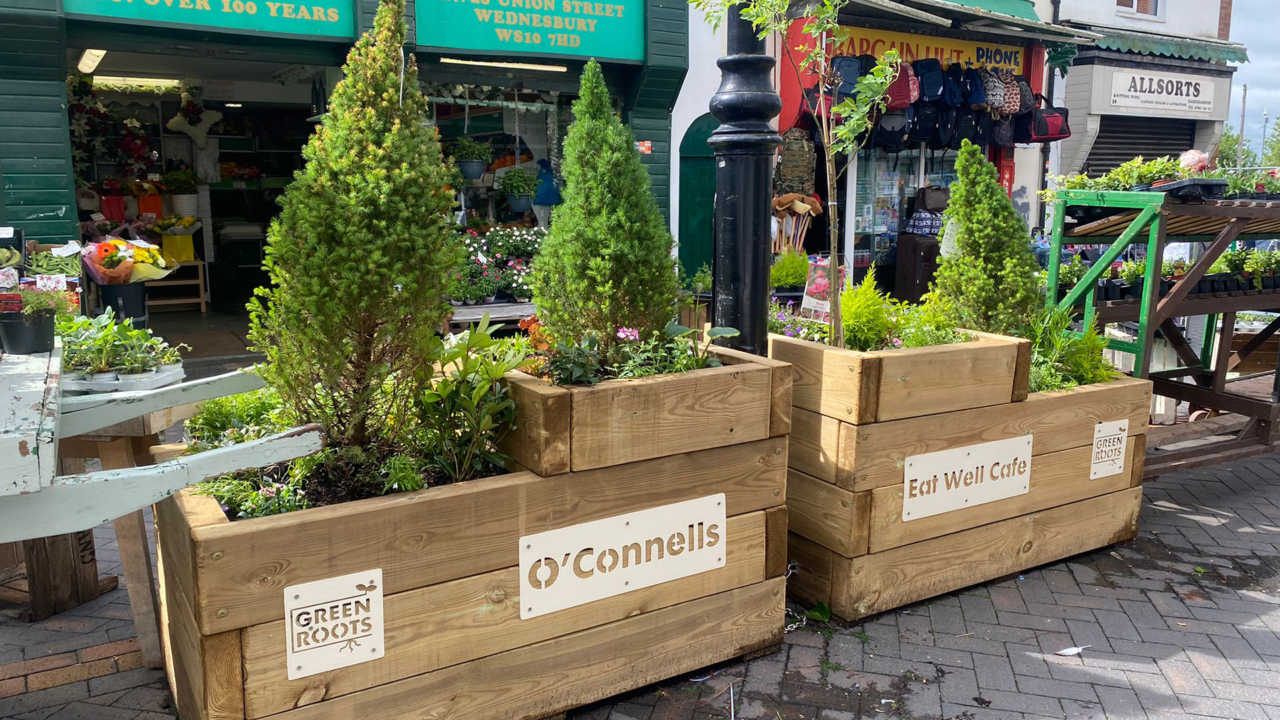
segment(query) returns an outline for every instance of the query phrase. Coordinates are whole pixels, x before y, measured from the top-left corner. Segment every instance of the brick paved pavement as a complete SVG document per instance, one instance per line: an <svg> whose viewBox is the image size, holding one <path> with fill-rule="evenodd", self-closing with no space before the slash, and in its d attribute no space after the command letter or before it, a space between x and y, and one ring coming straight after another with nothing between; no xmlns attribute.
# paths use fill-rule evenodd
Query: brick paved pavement
<svg viewBox="0 0 1280 720"><path fill-rule="evenodd" d="M1141 535L1135 541L892 612L848 628L812 624L787 635L783 651L748 662L729 663L701 675L653 686L569 714L574 720L705 720L729 717L730 686L737 704L733 716L747 720L851 720L855 718L965 719L1047 718L1170 719L1199 717L1280 720L1280 455L1178 474L1146 486ZM156 720L174 715L160 673L139 667L123 588L75 611L34 625L0 619L0 717L39 720ZM113 550L109 531L100 531L100 555L109 569ZM1079 644L1091 646L1078 657L1059 657L1055 652Z"/></svg>

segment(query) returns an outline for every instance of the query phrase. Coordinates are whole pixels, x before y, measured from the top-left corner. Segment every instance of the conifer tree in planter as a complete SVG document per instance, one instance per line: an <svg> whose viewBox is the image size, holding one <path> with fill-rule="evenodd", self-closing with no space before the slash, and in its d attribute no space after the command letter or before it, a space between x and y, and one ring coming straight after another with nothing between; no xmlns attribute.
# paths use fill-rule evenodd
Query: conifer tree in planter
<svg viewBox="0 0 1280 720"><path fill-rule="evenodd" d="M616 341L615 332L625 326L637 330L642 338L663 327L671 316L677 286L671 251L673 241L650 190L650 179L635 149L633 132L620 122L613 109L600 66L593 60L584 68L579 99L573 104L574 120L565 142L562 169L565 181L562 204L555 208L551 228L534 269L534 299L549 333L562 340L594 336L606 349Z"/></svg>
<svg viewBox="0 0 1280 720"><path fill-rule="evenodd" d="M436 129L428 125L428 103L420 90L414 54L401 52L405 36L404 0L384 0L373 28L356 43L329 103L329 113L302 153L306 162L280 200L282 212L270 227L266 264L272 283L251 306L251 341L268 358L263 377L277 389L295 418L322 425L330 445L357 447L389 443L398 430L387 418L404 417L426 382L419 371L435 329L446 314L444 295L449 272L460 259L447 215L453 201L448 185L452 170L443 162Z"/></svg>

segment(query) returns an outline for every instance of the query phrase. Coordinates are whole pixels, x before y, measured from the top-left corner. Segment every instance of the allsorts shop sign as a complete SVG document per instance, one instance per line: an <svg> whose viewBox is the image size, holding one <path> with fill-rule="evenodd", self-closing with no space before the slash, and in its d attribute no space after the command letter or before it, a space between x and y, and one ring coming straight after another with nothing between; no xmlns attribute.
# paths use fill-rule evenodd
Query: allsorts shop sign
<svg viewBox="0 0 1280 720"><path fill-rule="evenodd" d="M1212 113L1215 106L1216 84L1213 79L1201 76L1156 72L1139 72L1117 71L1113 73L1110 103L1112 107L1135 108L1154 111L1170 110L1199 113Z"/></svg>
<svg viewBox="0 0 1280 720"><path fill-rule="evenodd" d="M526 536L520 539L520 618L528 619L659 584L724 567L727 548L725 495L720 494Z"/></svg>
<svg viewBox="0 0 1280 720"><path fill-rule="evenodd" d="M63 0L64 12L69 15L83 15L122 20L218 28L238 31L293 35L353 38L355 34L353 3L349 0L302 0L287 2L277 2L273 0Z"/></svg>

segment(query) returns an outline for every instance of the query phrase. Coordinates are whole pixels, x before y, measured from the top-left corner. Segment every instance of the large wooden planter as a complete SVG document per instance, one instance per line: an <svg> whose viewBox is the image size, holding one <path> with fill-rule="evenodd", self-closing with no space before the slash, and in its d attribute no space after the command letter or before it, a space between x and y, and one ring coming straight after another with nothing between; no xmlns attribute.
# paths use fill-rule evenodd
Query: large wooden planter
<svg viewBox="0 0 1280 720"><path fill-rule="evenodd" d="M228 522L214 500L185 491L156 506L164 633L170 678L182 719L364 719L413 717L487 719L540 718L780 643L783 633L786 553L786 455L790 408L789 368L783 363L725 355L738 365L684 375L566 390L513 374L510 386L520 409L520 432L507 444L524 470L493 478L259 519ZM525 536L724 493L726 520L723 567L527 619L521 617L520 542ZM384 595L385 655L379 659L290 681L286 662L285 587L380 568Z"/></svg>
<svg viewBox="0 0 1280 720"><path fill-rule="evenodd" d="M773 338L772 356L794 362L795 404L789 456L788 503L790 522L790 559L799 563L800 573L791 578L790 588L801 600L827 602L838 617L854 620L1130 538L1136 534L1151 389L1148 381L1125 378L1063 392L1027 394L1029 349L1022 340L985 335L976 343L865 355L786 338ZM1028 488L1022 494L915 519L904 519L905 467L911 457L1032 435ZM1124 466L1120 473L1090 480L1095 425L1128 419Z"/></svg>

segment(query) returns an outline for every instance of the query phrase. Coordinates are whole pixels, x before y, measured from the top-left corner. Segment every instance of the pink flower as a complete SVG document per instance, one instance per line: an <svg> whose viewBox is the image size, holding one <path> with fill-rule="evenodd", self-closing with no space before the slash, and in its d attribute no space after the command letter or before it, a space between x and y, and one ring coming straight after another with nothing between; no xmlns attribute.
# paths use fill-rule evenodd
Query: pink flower
<svg viewBox="0 0 1280 720"><path fill-rule="evenodd" d="M276 490L275 486L268 486L266 487L262 487L259 491L260 495L266 498L274 498L276 495Z"/></svg>
<svg viewBox="0 0 1280 720"><path fill-rule="evenodd" d="M619 328L616 334L618 338L627 341L639 341L639 335L638 330L624 327L623 328Z"/></svg>

